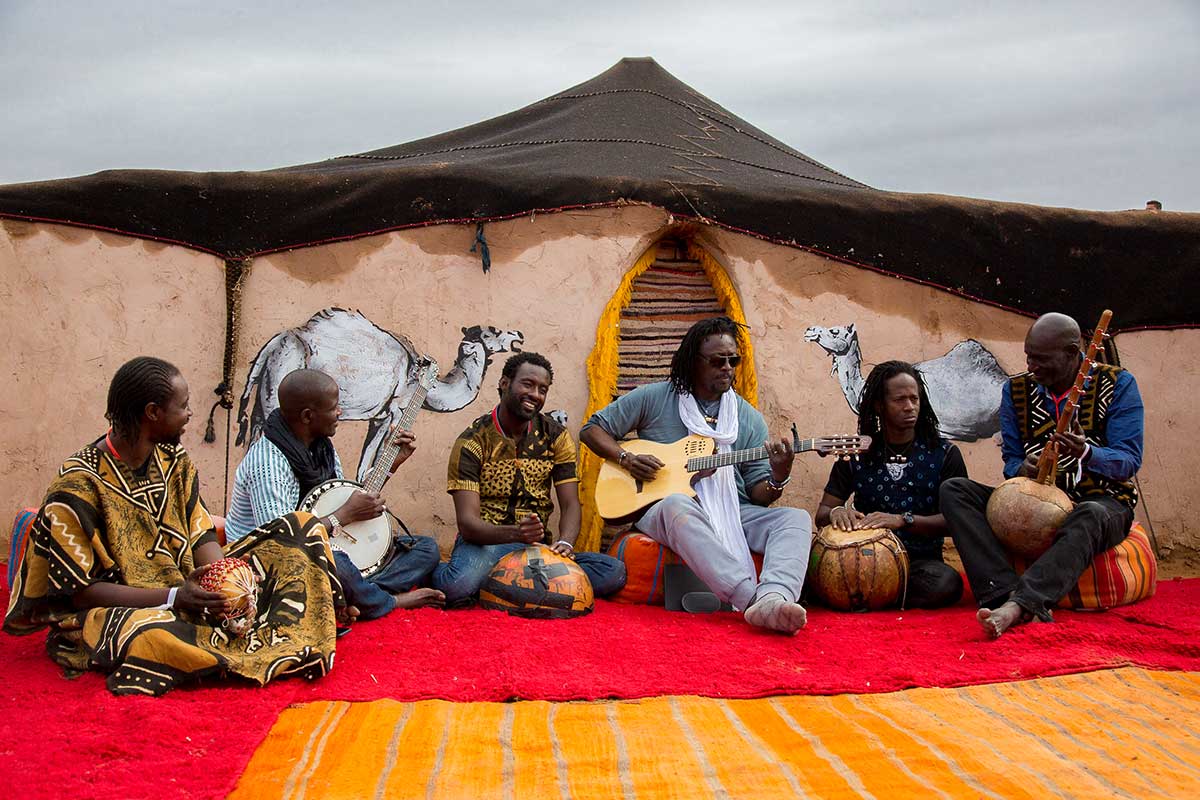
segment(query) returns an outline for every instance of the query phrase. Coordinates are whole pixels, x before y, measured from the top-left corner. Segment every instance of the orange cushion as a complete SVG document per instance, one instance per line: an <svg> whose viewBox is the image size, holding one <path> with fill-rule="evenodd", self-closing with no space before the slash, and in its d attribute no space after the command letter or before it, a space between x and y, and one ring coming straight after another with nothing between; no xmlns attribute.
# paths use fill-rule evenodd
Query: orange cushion
<svg viewBox="0 0 1200 800"><path fill-rule="evenodd" d="M680 558L672 551L640 532L630 531L613 541L609 549L609 555L625 562L627 575L626 583L620 591L607 598L618 603L664 605L663 570L666 565L682 563Z"/></svg>
<svg viewBox="0 0 1200 800"><path fill-rule="evenodd" d="M1149 538L1140 524L1135 523L1126 539L1098 556L1083 574L1077 584L1057 605L1062 608L1079 609L1103 609L1130 604L1155 595L1158 565Z"/></svg>
<svg viewBox="0 0 1200 800"><path fill-rule="evenodd" d="M683 564L683 560L671 550L638 531L631 531L615 539L609 549L609 555L622 561L626 564L627 577L625 585L621 590L607 599L620 603L664 605L665 601L663 582L664 566L671 564ZM756 573L760 573L762 568L762 554L752 552Z"/></svg>

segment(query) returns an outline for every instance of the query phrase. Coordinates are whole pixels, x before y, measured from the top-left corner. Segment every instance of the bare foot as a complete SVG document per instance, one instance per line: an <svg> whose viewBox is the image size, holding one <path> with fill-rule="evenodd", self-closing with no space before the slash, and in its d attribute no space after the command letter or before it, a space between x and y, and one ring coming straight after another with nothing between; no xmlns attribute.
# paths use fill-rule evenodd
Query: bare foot
<svg viewBox="0 0 1200 800"><path fill-rule="evenodd" d="M428 606L441 608L445 606L445 596L443 592L430 588L420 588L407 592L394 595L396 609L411 609Z"/></svg>
<svg viewBox="0 0 1200 800"><path fill-rule="evenodd" d="M978 610L977 619L990 639L997 639L1009 628L1022 623L1023 609L1011 599L995 610L984 608Z"/></svg>
<svg viewBox="0 0 1200 800"><path fill-rule="evenodd" d="M336 609L336 625L340 628L348 628L356 621L360 614L358 607L353 605L346 605Z"/></svg>
<svg viewBox="0 0 1200 800"><path fill-rule="evenodd" d="M753 603L744 613L744 619L749 624L788 634L794 634L806 625L806 609L798 604L789 602L779 593L768 593Z"/></svg>

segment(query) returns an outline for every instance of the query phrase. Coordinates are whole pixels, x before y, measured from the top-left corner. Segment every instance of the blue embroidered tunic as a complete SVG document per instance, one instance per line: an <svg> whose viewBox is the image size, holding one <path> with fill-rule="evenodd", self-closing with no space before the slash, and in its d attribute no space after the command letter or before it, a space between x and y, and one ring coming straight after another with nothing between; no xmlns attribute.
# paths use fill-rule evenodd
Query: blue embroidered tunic
<svg viewBox="0 0 1200 800"><path fill-rule="evenodd" d="M907 511L917 516L931 516L939 513L938 491L942 482L953 477L967 477L967 471L960 450L944 438L932 442L915 440L904 463L888 462L882 451L870 451L859 460L839 461L833 466L825 491L843 503L853 494L855 508L864 515L877 511L899 515ZM907 550L910 560L943 560L942 551L945 537L918 536L901 528L895 531Z"/></svg>

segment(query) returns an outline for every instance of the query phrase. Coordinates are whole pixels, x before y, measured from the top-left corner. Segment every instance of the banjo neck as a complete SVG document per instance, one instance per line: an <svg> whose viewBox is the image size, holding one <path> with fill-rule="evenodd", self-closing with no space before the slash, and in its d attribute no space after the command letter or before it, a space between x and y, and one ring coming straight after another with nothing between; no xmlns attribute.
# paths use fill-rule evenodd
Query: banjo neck
<svg viewBox="0 0 1200 800"><path fill-rule="evenodd" d="M362 490L372 494L378 494L390 476L389 468L400 451L400 447L393 432L388 434L386 442L379 452ZM428 369L415 389L404 411L394 427L396 431L401 430L410 431L427 395L431 382L425 378L429 373ZM436 366L432 367L435 377L436 375Z"/></svg>

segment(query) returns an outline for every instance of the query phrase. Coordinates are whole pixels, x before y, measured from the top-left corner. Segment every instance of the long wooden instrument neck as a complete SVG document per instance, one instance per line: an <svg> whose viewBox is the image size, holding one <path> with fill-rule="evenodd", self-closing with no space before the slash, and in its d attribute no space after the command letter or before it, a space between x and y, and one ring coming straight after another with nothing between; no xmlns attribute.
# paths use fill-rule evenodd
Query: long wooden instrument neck
<svg viewBox="0 0 1200 800"><path fill-rule="evenodd" d="M364 492L378 494L390 476L389 470L399 452L400 448L393 433L389 432L386 442L376 459L370 476L364 486ZM426 398L428 387L422 382L417 386L394 430L411 430L416 417Z"/></svg>
<svg viewBox="0 0 1200 800"><path fill-rule="evenodd" d="M1060 411L1055 431L1060 434L1067 432L1072 423L1077 405L1085 384L1095 362L1096 353L1101 345L1112 316L1112 311L1106 309L1097 324L1076 378ZM1052 441L1043 450L1038 463L1038 482L1049 485L1056 482L1058 451Z"/></svg>

